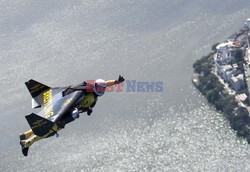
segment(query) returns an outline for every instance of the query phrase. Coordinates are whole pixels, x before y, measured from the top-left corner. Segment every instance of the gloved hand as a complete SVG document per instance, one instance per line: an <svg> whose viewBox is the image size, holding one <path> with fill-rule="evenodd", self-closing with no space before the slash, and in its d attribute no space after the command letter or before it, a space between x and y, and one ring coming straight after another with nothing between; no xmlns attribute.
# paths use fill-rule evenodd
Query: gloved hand
<svg viewBox="0 0 250 172"><path fill-rule="evenodd" d="M119 75L119 77L117 81L119 83L126 81L125 80L123 76Z"/></svg>
<svg viewBox="0 0 250 172"><path fill-rule="evenodd" d="M87 110L87 115L89 115L90 116L93 111L92 108L89 108L88 112Z"/></svg>

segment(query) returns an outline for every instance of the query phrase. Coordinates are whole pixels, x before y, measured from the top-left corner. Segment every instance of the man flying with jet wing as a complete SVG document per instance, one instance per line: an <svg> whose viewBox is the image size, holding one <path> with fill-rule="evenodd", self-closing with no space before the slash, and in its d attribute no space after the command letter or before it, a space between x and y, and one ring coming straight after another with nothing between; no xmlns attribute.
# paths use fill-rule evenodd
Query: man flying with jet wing
<svg viewBox="0 0 250 172"><path fill-rule="evenodd" d="M31 80L25 83L32 97L32 108L40 108L44 109L37 114L39 115L33 113L29 115L25 116L31 128L29 131L20 134L20 142L22 150L23 155L27 157L29 148L33 143L44 138L47 138L56 134L58 136L58 131L65 127L65 125L73 121L78 118L80 113L87 112L87 115L91 115L94 107L99 97L105 93L106 88L124 82L124 79L120 74L118 80L111 80L105 81L102 79L97 79L94 83L90 83L84 82L81 84L75 86L63 87L51 88L45 85L33 80Z"/></svg>

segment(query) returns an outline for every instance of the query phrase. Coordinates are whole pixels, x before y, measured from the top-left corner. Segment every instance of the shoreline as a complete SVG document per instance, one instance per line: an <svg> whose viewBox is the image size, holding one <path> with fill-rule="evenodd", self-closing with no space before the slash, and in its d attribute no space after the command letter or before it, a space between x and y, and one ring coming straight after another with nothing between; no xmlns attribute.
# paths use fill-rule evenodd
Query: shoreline
<svg viewBox="0 0 250 172"><path fill-rule="evenodd" d="M192 76L192 82L196 88L200 91L203 96L206 97L207 101L215 107L217 111L221 112L227 119L230 123L231 128L235 130L238 137L244 137L250 145L250 92L250 48L249 44L250 40L250 19L247 19L247 21L243 27L237 31L227 38L227 40L221 43L217 43L212 46L212 52L198 60L193 64L194 72Z"/></svg>

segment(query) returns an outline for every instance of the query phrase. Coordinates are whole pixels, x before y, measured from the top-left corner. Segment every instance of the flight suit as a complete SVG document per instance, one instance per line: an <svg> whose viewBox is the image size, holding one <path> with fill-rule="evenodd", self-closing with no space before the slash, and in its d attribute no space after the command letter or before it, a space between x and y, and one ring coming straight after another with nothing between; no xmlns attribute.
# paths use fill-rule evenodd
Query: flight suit
<svg viewBox="0 0 250 172"><path fill-rule="evenodd" d="M55 135L57 132L58 131L65 127L65 125L75 120L70 114L67 114L66 116L55 125L54 126L50 132L45 135L41 137L36 135L34 135L32 130L30 130L20 135L20 143L22 146L22 147L26 148L30 147L33 143L44 138L46 138ZM92 91L86 91L84 99L81 101L77 107L78 108L80 113L84 112L88 112L90 109L92 113L92 109L95 105L98 99L96 94ZM105 82L107 86L112 86L119 83L115 80L109 80ZM81 87L83 85L77 85L79 86L71 87L77 89Z"/></svg>

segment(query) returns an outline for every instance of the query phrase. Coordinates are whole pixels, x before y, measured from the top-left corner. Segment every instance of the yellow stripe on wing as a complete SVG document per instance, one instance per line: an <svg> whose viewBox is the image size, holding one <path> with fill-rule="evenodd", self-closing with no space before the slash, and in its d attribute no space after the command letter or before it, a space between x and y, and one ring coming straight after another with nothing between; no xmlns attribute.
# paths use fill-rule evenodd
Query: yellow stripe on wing
<svg viewBox="0 0 250 172"><path fill-rule="evenodd" d="M43 93L44 110L45 117L46 119L52 116L53 116L54 112L53 111L53 106L52 93L52 89L49 89L49 90Z"/></svg>

